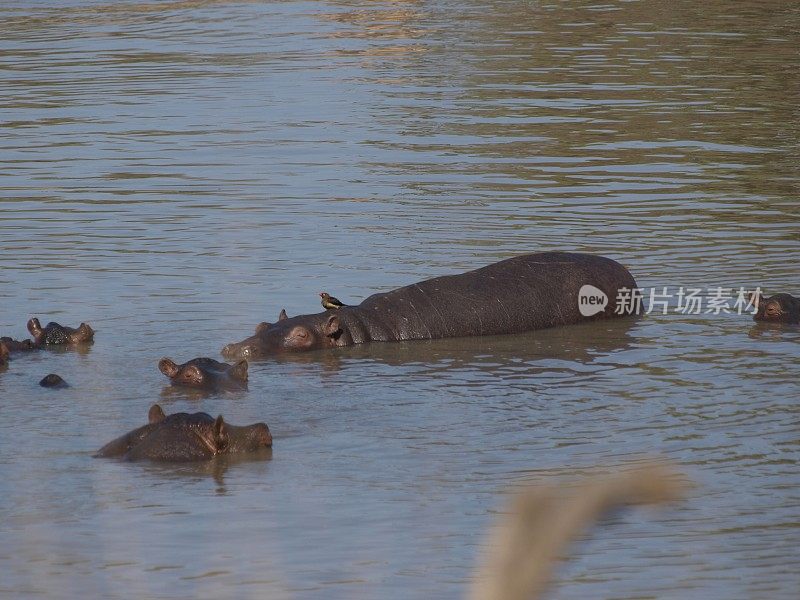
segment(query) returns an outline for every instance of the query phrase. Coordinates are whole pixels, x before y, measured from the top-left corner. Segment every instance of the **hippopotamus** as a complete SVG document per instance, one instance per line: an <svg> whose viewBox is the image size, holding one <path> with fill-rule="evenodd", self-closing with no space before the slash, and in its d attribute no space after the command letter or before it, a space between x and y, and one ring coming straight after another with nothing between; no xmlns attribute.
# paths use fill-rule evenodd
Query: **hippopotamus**
<svg viewBox="0 0 800 600"><path fill-rule="evenodd" d="M761 293L753 293L750 298L750 303L756 310L753 316L755 321L795 324L800 323L800 300L787 293L778 293L765 299Z"/></svg>
<svg viewBox="0 0 800 600"><path fill-rule="evenodd" d="M226 387L244 387L248 379L248 364L246 360L242 360L232 365L209 358L199 357L179 365L169 358L162 358L158 364L159 370L165 375L171 379L172 384L198 388L210 389Z"/></svg>
<svg viewBox="0 0 800 600"><path fill-rule="evenodd" d="M635 297L636 282L627 269L611 259L596 255L560 252L545 252L518 256L458 275L438 277L368 297L361 304L318 313L279 319L276 324L260 323L254 335L240 342L226 345L221 352L228 358L257 358L279 353L338 347L377 341L395 341L520 333L590 320L616 317L639 313L639 302L623 302L624 294ZM585 291L594 289L594 301L603 304L587 316L579 304Z"/></svg>
<svg viewBox="0 0 800 600"><path fill-rule="evenodd" d="M35 350L36 348L31 340L27 339L21 341L15 340L9 337L0 337L0 343L5 346L9 353L20 352L25 352Z"/></svg>
<svg viewBox="0 0 800 600"><path fill-rule="evenodd" d="M33 337L33 344L37 347L41 347L47 345L75 345L87 343L93 341L94 333L93 329L86 323L81 323L77 329L60 325L60 324L53 322L48 323L46 327L42 328L38 319L34 317L29 320L27 324L27 328Z"/></svg>
<svg viewBox="0 0 800 600"><path fill-rule="evenodd" d="M6 365L10 354L9 350L5 344L0 340L0 366Z"/></svg>
<svg viewBox="0 0 800 600"><path fill-rule="evenodd" d="M96 453L94 457L118 457L128 461L145 460L177 462L207 460L219 455L250 453L272 446L272 437L267 425L263 422L245 426L237 426L226 423L221 415L215 419L206 413L175 413L167 416L158 404L153 404L149 410L147 424L119 437L105 445Z"/></svg>
<svg viewBox="0 0 800 600"><path fill-rule="evenodd" d="M39 385L42 387L59 389L69 387L69 385L64 381L62 377L57 374L50 373L40 380Z"/></svg>

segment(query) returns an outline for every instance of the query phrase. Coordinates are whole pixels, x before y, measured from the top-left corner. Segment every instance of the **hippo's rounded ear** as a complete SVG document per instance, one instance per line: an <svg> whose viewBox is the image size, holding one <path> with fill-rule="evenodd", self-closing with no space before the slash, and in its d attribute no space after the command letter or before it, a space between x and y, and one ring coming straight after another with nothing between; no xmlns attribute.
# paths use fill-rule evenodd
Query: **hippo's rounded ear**
<svg viewBox="0 0 800 600"><path fill-rule="evenodd" d="M178 374L179 368L177 364L170 359L165 357L160 360L158 364L159 370L165 375L170 378L174 378Z"/></svg>
<svg viewBox="0 0 800 600"><path fill-rule="evenodd" d="M750 293L749 298L749 303L754 309L758 310L759 306L763 300L763 296L760 289Z"/></svg>
<svg viewBox="0 0 800 600"><path fill-rule="evenodd" d="M89 342L93 339L94 333L93 329L87 324L82 322L79 327L77 331L72 335L72 339L73 343Z"/></svg>
<svg viewBox="0 0 800 600"><path fill-rule="evenodd" d="M228 370L230 376L235 379L244 382L248 381L248 362L245 360L241 360Z"/></svg>
<svg viewBox="0 0 800 600"><path fill-rule="evenodd" d="M155 424L161 421L166 418L166 416L162 408L157 404L155 404L150 407L148 414L148 420L149 424Z"/></svg>
<svg viewBox="0 0 800 600"><path fill-rule="evenodd" d="M255 329L255 335L257 335L267 330L271 325L271 324L265 321L258 324Z"/></svg>
<svg viewBox="0 0 800 600"><path fill-rule="evenodd" d="M42 331L41 325L37 317L35 317L30 319L27 323L27 328L31 335L36 336L41 335Z"/></svg>
<svg viewBox="0 0 800 600"><path fill-rule="evenodd" d="M288 316L285 310L286 309L282 309L280 313L279 312L278 321L288 320Z"/></svg>
<svg viewBox="0 0 800 600"><path fill-rule="evenodd" d="M335 339L339 337L342 332L338 316L334 315L329 317L323 327L323 330L326 336L331 337Z"/></svg>
<svg viewBox="0 0 800 600"><path fill-rule="evenodd" d="M221 414L215 420L213 427L214 444L217 452L223 451L227 448L229 439L225 423Z"/></svg>

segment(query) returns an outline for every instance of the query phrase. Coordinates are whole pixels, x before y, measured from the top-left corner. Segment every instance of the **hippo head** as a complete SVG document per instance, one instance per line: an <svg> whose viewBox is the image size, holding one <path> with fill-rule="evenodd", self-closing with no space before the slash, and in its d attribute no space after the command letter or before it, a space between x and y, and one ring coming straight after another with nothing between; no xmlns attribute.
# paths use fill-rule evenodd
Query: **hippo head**
<svg viewBox="0 0 800 600"><path fill-rule="evenodd" d="M227 445L223 451L232 454L254 452L264 448L268 448L272 446L272 438L271 433L266 423L261 422L249 425L243 426L230 425L222 421L222 416L219 416L215 422L215 427L219 424Z"/></svg>
<svg viewBox="0 0 800 600"><path fill-rule="evenodd" d="M750 301L756 310L753 318L757 321L794 324L800 323L800 300L787 293L779 293L767 298L759 293L755 293L750 296Z"/></svg>
<svg viewBox="0 0 800 600"><path fill-rule="evenodd" d="M59 374L50 373L40 380L39 385L46 388L65 388L70 386L63 379Z"/></svg>
<svg viewBox="0 0 800 600"><path fill-rule="evenodd" d="M222 354L228 358L256 358L284 352L298 352L352 344L350 337L344 324L338 315L328 312L312 315L305 315L289 318L283 310L276 324L261 323L257 326L255 334L241 342L226 345L222 350Z"/></svg>
<svg viewBox="0 0 800 600"><path fill-rule="evenodd" d="M262 422L244 426L228 425L220 414L214 421L197 426L193 429L213 455L224 454L232 454L253 452L272 446L272 437L267 425Z"/></svg>
<svg viewBox="0 0 800 600"><path fill-rule="evenodd" d="M26 326L33 337L35 346L39 346L43 344L80 344L93 341L94 331L87 323L81 323L77 329L66 327L54 322L50 322L44 329L37 318L35 317L29 320Z"/></svg>
<svg viewBox="0 0 800 600"><path fill-rule="evenodd" d="M180 365L165 357L160 360L158 364L159 370L165 375L171 379L173 384L195 387L213 387L221 382L221 376L227 376L230 381L241 384L246 384L248 377L248 364L246 360L242 360L233 365L229 365L207 358L197 358Z"/></svg>

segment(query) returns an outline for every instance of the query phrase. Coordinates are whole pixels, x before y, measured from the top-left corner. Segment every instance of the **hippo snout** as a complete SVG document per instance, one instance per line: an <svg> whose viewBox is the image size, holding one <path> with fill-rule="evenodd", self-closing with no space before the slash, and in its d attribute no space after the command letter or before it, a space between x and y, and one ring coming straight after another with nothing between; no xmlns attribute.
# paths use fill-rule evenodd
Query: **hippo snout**
<svg viewBox="0 0 800 600"><path fill-rule="evenodd" d="M255 337L252 337L240 342L227 344L221 351L222 355L229 359L251 359L264 356L264 351L265 347L263 341Z"/></svg>
<svg viewBox="0 0 800 600"><path fill-rule="evenodd" d="M240 348L238 344L233 343L225 345L220 353L227 358L247 358L251 356L251 352L248 347Z"/></svg>

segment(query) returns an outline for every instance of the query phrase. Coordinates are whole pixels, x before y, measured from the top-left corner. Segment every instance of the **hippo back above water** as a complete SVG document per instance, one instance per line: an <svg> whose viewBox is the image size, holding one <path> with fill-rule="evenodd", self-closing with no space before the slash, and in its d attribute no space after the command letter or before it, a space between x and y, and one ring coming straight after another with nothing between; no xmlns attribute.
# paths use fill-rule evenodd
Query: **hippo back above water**
<svg viewBox="0 0 800 600"><path fill-rule="evenodd" d="M225 356L238 358L261 357L276 353L344 346L374 341L394 341L518 333L585 321L633 314L638 308L634 302L616 309L619 293L636 289L636 282L626 268L611 259L591 254L547 252L514 257L464 274L439 277L371 296L357 306L346 306L336 310L284 319L273 325L261 324L254 335L238 343L227 345L222 352ZM607 299L606 306L590 316L584 316L579 307L579 295L591 285L596 296Z"/></svg>

